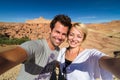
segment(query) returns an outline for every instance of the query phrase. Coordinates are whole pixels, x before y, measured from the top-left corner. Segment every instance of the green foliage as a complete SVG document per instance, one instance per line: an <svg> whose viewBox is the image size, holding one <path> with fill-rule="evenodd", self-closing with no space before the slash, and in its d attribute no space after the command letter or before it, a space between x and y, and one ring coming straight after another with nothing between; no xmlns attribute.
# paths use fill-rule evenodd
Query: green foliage
<svg viewBox="0 0 120 80"><path fill-rule="evenodd" d="M26 41L31 40L27 37L24 37L20 39L16 38L12 38L12 39L8 37L7 37L4 35L0 35L0 44L13 45L13 44L18 45Z"/></svg>

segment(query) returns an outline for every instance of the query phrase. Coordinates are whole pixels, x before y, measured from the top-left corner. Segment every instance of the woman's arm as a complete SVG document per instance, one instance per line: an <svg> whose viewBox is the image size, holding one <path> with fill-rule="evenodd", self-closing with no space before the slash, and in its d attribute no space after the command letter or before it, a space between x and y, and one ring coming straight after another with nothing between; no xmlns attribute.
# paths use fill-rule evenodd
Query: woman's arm
<svg viewBox="0 0 120 80"><path fill-rule="evenodd" d="M106 56L102 56L104 57L101 57L99 61L100 67L101 67L109 71L115 75L116 77L120 78L120 58L114 58Z"/></svg>

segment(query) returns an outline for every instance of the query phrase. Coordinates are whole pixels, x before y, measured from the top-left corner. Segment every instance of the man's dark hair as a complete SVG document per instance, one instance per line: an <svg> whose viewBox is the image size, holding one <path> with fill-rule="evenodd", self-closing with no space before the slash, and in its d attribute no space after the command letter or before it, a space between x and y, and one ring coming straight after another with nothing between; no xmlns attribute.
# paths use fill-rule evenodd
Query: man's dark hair
<svg viewBox="0 0 120 80"><path fill-rule="evenodd" d="M67 26L68 26L68 29L72 28L70 27L72 26L70 17L66 16L68 15L60 14L61 15L56 15L52 21L51 20L50 27L52 31L55 26L56 22L60 22L62 25Z"/></svg>

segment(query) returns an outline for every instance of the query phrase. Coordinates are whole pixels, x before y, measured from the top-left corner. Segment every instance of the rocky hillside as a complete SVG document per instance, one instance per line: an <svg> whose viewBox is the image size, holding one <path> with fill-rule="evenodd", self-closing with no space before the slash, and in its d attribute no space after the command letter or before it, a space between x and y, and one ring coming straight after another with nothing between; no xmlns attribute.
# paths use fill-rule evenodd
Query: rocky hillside
<svg viewBox="0 0 120 80"><path fill-rule="evenodd" d="M28 20L24 23L31 23L29 24L34 23L38 24L41 23L50 23L51 20L44 19L43 17L39 17L41 18L37 18L32 20Z"/></svg>
<svg viewBox="0 0 120 80"><path fill-rule="evenodd" d="M0 23L0 34L8 36L10 38L17 38L28 37L33 40L34 39L40 38L44 38L44 37L48 36L49 28L49 23L37 23L39 24L33 23L17 23L19 24L15 23Z"/></svg>
<svg viewBox="0 0 120 80"><path fill-rule="evenodd" d="M116 51L120 51L120 21L112 21L112 22L97 24L87 24L87 25L89 32L87 38L87 39L83 45L86 47L92 48L96 48L110 55L111 56L113 56L113 52Z"/></svg>

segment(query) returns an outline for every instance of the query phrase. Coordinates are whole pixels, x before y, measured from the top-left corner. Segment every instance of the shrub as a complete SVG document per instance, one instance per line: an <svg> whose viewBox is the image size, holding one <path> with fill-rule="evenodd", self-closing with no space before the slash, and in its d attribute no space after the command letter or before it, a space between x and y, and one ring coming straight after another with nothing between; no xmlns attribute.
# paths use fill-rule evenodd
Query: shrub
<svg viewBox="0 0 120 80"><path fill-rule="evenodd" d="M26 41L31 40L27 37L24 37L20 39L16 38L9 39L11 38L4 36L6 35L0 35L0 44L15 45L18 45Z"/></svg>

